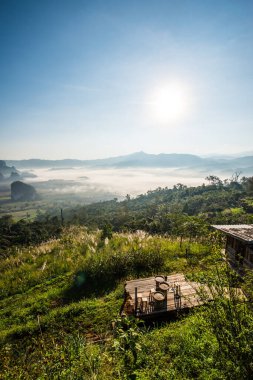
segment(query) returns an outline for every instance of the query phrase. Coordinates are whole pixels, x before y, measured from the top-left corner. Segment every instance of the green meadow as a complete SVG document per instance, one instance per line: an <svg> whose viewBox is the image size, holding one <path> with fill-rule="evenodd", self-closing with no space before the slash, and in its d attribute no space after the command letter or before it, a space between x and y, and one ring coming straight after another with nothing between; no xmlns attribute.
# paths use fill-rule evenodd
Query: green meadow
<svg viewBox="0 0 253 380"><path fill-rule="evenodd" d="M2 255L0 263L0 304L1 378L6 379L218 379L247 379L252 372L253 314L248 304L235 299L228 300L221 295L210 304L197 308L186 314L179 314L176 319L147 325L135 320L118 318L123 299L125 280L157 274L183 272L188 278L212 284L241 285L240 279L230 272L220 256L219 240L214 232L203 242L153 235L143 231L132 233L113 233L109 238L100 230L91 231L81 226L64 228L59 236L37 245L11 247Z"/></svg>

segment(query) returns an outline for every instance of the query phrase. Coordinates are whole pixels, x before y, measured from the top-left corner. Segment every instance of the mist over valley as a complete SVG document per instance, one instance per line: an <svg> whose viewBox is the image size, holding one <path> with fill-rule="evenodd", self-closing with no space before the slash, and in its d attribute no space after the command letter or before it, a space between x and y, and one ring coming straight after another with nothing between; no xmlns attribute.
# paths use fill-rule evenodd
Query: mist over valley
<svg viewBox="0 0 253 380"><path fill-rule="evenodd" d="M76 160L72 159L56 160L41 160L37 159L25 160L6 160L7 164L17 169L19 174L27 183L32 184L41 195L58 199L74 198L80 202L90 202L116 198L121 199L128 195L135 196L160 187L166 187L170 188L179 183L189 186L196 186L206 182L205 178L209 175L218 175L221 179L230 178L235 172L247 177L253 173L253 156L233 157L204 157L188 154L149 154L142 152L138 152L128 155L95 160Z"/></svg>

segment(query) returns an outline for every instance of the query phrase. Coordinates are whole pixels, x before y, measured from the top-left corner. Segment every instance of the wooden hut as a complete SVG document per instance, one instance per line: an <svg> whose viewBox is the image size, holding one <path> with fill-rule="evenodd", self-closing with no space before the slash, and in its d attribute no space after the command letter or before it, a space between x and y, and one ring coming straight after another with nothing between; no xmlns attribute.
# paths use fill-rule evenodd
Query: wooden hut
<svg viewBox="0 0 253 380"><path fill-rule="evenodd" d="M226 239L225 252L227 257L231 263L240 269L247 268L253 269L253 224L242 224L240 225L212 225L216 230L220 231L226 235Z"/></svg>

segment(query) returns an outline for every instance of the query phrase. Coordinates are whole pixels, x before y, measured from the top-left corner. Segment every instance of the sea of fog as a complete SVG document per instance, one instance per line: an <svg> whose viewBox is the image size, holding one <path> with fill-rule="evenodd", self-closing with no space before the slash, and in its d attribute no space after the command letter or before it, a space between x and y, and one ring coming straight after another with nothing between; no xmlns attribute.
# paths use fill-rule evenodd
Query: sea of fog
<svg viewBox="0 0 253 380"><path fill-rule="evenodd" d="M102 169L96 169L84 167L67 167L65 168L45 168L31 169L28 171L37 177L31 178L26 178L26 182L33 184L37 188L45 191L59 193L83 193L92 192L96 193L101 192L106 192L111 194L120 198L128 194L135 196L142 193L146 193L149 190L153 190L159 187L166 187L170 188L179 183L191 186L199 185L205 182L206 173L197 172L193 172L186 169L168 168L146 168Z"/></svg>

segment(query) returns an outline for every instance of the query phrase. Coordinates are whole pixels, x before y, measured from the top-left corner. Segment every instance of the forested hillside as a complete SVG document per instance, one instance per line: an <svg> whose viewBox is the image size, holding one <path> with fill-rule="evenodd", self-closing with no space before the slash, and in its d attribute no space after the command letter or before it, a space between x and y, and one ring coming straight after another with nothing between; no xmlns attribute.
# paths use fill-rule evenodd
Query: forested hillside
<svg viewBox="0 0 253 380"><path fill-rule="evenodd" d="M23 219L15 223L10 214L0 218L0 241L2 249L17 244L38 243L58 234L63 225L83 225L91 229L101 228L111 232L144 230L153 234L165 234L169 236L196 237L206 236L209 232L211 224L248 223L253 223L253 191L252 178L243 178L239 181L237 177L223 181L214 176L208 176L209 184L195 187L188 187L182 184L175 185L172 189L160 188L140 195L132 199L128 194L124 201L113 200L95 203L89 205L55 210L46 214L39 214L34 222Z"/></svg>
<svg viewBox="0 0 253 380"><path fill-rule="evenodd" d="M208 176L209 184L196 187L188 187L182 184L176 184L173 189L163 188L159 188L153 191L149 191L133 199L127 195L124 201L118 202L117 199L105 202L101 202L65 211L65 218L67 222L82 224L92 227L96 227L103 228L104 225L110 223L114 231L118 231L126 229L131 231L142 229L152 233L165 233L172 235L194 236L203 234L208 226L212 223L251 223L253 220L253 204L252 179L243 177L240 182L236 176L232 179L223 181L214 176Z"/></svg>
<svg viewBox="0 0 253 380"><path fill-rule="evenodd" d="M253 292L253 277L251 271L242 279L228 267L221 255L223 244L221 236L209 226L214 222L252 222L252 206L251 179L221 182L217 177L210 177L210 185L189 188L180 184L171 189L158 189L133 199L128 196L121 202L114 200L69 210L65 209L61 217L53 215L41 216L34 222L20 221L15 224L10 215L0 219L1 239L0 264L0 379L95 379L99 380L124 379L150 380L185 379L250 379L253 374L253 314L251 304ZM126 280L160 274L184 273L189 280L200 282L215 290L214 301L198 307L187 313L179 312L175 319L147 325L130 318L119 318ZM246 292L249 301L240 300L233 291L233 287L240 287ZM229 298L224 294L223 285L229 289Z"/></svg>

